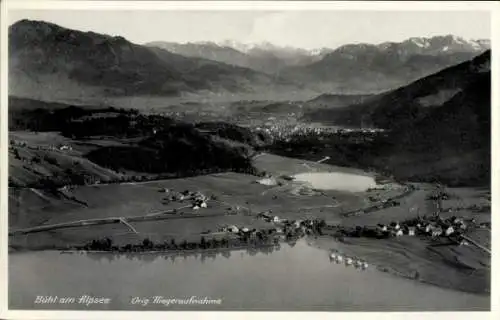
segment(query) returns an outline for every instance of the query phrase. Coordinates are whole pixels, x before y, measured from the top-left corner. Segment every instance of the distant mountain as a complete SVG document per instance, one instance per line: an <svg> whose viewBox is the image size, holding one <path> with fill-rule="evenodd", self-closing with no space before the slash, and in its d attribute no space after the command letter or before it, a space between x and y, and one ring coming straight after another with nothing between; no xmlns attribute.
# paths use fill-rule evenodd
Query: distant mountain
<svg viewBox="0 0 500 320"><path fill-rule="evenodd" d="M388 137L362 154L358 153L358 159L366 165L382 168L400 178L427 181L437 180L452 184L484 183L489 182L490 166L491 120L490 116L491 108L491 91L490 50L473 59L443 70L398 89L371 98L359 104L347 107L316 111L309 115L310 119L329 119L337 125L360 126L364 125L388 129Z"/></svg>
<svg viewBox="0 0 500 320"><path fill-rule="evenodd" d="M161 48L180 55L208 59L236 66L248 68L269 74L278 74L284 78L301 83L308 88L320 92L331 92L341 94L356 94L377 93L395 88L450 66L469 59L490 48L490 40L467 40L451 35L428 38L411 38L401 42L387 42L376 45L368 44L348 44L335 49L324 48L311 50L291 47L280 47L267 42L252 44L246 44L235 41L186 43L182 44L169 42L151 42L148 46Z"/></svg>
<svg viewBox="0 0 500 320"><path fill-rule="evenodd" d="M322 48L308 49L300 48L289 46L278 46L273 44L269 42L253 43L242 43L237 41L227 40L220 43L219 45L230 47L242 52L249 54L257 54L260 52L268 52L273 54L277 57L285 60L292 57L292 61L294 56L312 57L314 59L319 59L326 54L334 50L326 47Z"/></svg>
<svg viewBox="0 0 500 320"><path fill-rule="evenodd" d="M388 42L376 46L382 50L399 50L400 53L409 55L413 54L434 55L439 55L445 53L455 53L459 52L480 53L490 49L491 45L490 40L485 39L473 40L466 40L463 38L452 35L448 35L444 36L436 36L431 38L417 37L410 38L400 43Z"/></svg>
<svg viewBox="0 0 500 320"><path fill-rule="evenodd" d="M247 45L231 41L225 41L221 43L207 42L181 43L165 42L158 41L145 44L151 47L157 47L178 54L188 57L195 57L208 59L232 65L249 68L254 70L271 74L276 73L288 66L306 65L320 60L325 55L327 49L310 51L302 49L285 47L280 47L274 46L268 43L260 45Z"/></svg>
<svg viewBox="0 0 500 320"><path fill-rule="evenodd" d="M283 61L285 66L296 66L307 65L319 61L328 53L332 51L331 49L325 48L309 50L287 46L285 47L277 46L267 42L251 45L247 47L246 53L254 57L275 57Z"/></svg>
<svg viewBox="0 0 500 320"><path fill-rule="evenodd" d="M225 64L211 60L198 58L190 58L159 49L134 44L121 37L115 37L89 32L82 32L64 28L54 24L38 21L22 20L9 27L9 94L40 99L62 96L70 97L104 95L114 96L121 95L178 95L184 92L256 92L262 90L274 90L279 87L293 85L278 77L269 75L245 68Z"/></svg>
<svg viewBox="0 0 500 320"><path fill-rule="evenodd" d="M450 66L468 60L490 48L489 40L476 40L468 41L458 37L449 35L430 38L411 38L400 43L387 42L378 45L364 44L349 44L338 48L332 52L325 55L320 61L304 66L286 68L281 74L306 83L315 83L318 90L324 90L330 87L330 92L343 93L373 93L385 91L401 86Z"/></svg>
<svg viewBox="0 0 500 320"><path fill-rule="evenodd" d="M284 62L277 58L272 56L266 57L255 57L239 51L230 47L222 46L210 42L196 43L189 43L183 44L167 42L152 42L145 45L151 47L155 47L163 49L173 53L189 57L202 58L220 62L230 65L238 66L252 69L258 71L269 73L273 73L277 71L281 68L285 67Z"/></svg>

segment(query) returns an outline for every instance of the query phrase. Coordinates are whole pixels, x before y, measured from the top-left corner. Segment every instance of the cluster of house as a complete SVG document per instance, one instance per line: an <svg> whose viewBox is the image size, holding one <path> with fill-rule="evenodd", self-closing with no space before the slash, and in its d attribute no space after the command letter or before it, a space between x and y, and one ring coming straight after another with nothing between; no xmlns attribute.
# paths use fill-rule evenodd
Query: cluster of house
<svg viewBox="0 0 500 320"><path fill-rule="evenodd" d="M10 139L9 148L13 148L14 146L21 147L28 147L31 149L40 150L49 150L53 151L57 150L64 151L71 151L72 147L70 145L64 144L57 145L52 145L41 147L43 146L29 147L27 143L28 142L23 141L19 141L11 140Z"/></svg>
<svg viewBox="0 0 500 320"><path fill-rule="evenodd" d="M287 221L284 223L282 219L282 224L263 230L252 229L243 226L239 227L235 225L230 225L224 226L218 229L218 232L227 232L243 236L247 235L251 238L257 236L258 232L263 232L274 235L279 239L285 240L287 237L295 237L306 234L309 232L313 225L313 223L311 220L310 222L301 220Z"/></svg>
<svg viewBox="0 0 500 320"><path fill-rule="evenodd" d="M314 233L320 226L324 226L325 222L321 220L311 219L302 220L302 219L291 220L287 219L283 219L275 215L270 215L271 211L266 212L268 213L261 213L257 216L263 219L267 222L275 224L274 230L279 234L284 234L288 236L297 236Z"/></svg>
<svg viewBox="0 0 500 320"><path fill-rule="evenodd" d="M372 128L343 128L338 130L337 129L337 133L343 134L344 133L360 132L365 133L378 133L386 131L384 129Z"/></svg>
<svg viewBox="0 0 500 320"><path fill-rule="evenodd" d="M243 233L256 232L256 229L254 229L250 230L249 228L245 227L241 227L239 228L235 225L230 225L219 228L218 232L228 232L236 234Z"/></svg>
<svg viewBox="0 0 500 320"><path fill-rule="evenodd" d="M207 208L208 197L201 193L197 191L193 192L186 190L180 193L171 190L167 188L163 188L159 190L170 195L165 200L172 201L181 201L179 202L188 201L192 201L192 206L191 206L193 210L198 210L201 208Z"/></svg>
<svg viewBox="0 0 500 320"><path fill-rule="evenodd" d="M377 230L381 232L387 232L394 236L402 236L404 235L415 236L416 232L416 228L415 226L411 226L403 225L403 227L398 223L393 221L390 225L380 224L377 225Z"/></svg>
<svg viewBox="0 0 500 320"><path fill-rule="evenodd" d="M59 145L49 145L47 149L53 151L59 150L60 151L71 151L72 149L72 147L70 145L66 144L61 144Z"/></svg>
<svg viewBox="0 0 500 320"><path fill-rule="evenodd" d="M278 223L285 222L285 219L281 219L277 216L273 215L271 215L272 211L270 209L269 211L262 213L260 213L256 216L263 219L267 222L272 223Z"/></svg>
<svg viewBox="0 0 500 320"><path fill-rule="evenodd" d="M53 151L59 150L60 151L69 151L73 150L71 146L66 144L62 144L57 146L53 145L51 145L46 149Z"/></svg>
<svg viewBox="0 0 500 320"><path fill-rule="evenodd" d="M68 145L65 144L61 145L57 148L61 151L68 151L72 150L72 147L69 145Z"/></svg>
<svg viewBox="0 0 500 320"><path fill-rule="evenodd" d="M255 128L256 131L262 131L270 135L275 139L287 139L293 136L319 135L321 134L330 133L334 131L332 128L324 127L313 127L302 124L295 124L283 123L269 122L264 125Z"/></svg>
<svg viewBox="0 0 500 320"><path fill-rule="evenodd" d="M26 147L28 145L27 142L23 141L10 140L9 145L9 147L13 147L15 146L22 147Z"/></svg>
<svg viewBox="0 0 500 320"><path fill-rule="evenodd" d="M415 236L416 234L427 235L432 237L451 236L463 233L467 229L467 225L463 218L453 217L446 219L439 217L433 217L431 218L423 218L401 224L397 222L393 222L389 225L378 224L377 229L382 232L388 232L394 236L400 236L404 235Z"/></svg>
<svg viewBox="0 0 500 320"><path fill-rule="evenodd" d="M256 131L263 131L274 136L278 138L283 138L294 135L312 135L331 134L333 133L342 135L343 134L360 133L364 134L371 133L379 133L385 131L382 129L371 128L351 129L347 128L341 129L335 127L323 126L313 126L303 123L299 123L291 124L287 121L279 122L274 119L269 119L272 120L267 122L262 126L256 127Z"/></svg>
<svg viewBox="0 0 500 320"><path fill-rule="evenodd" d="M248 237L249 239L258 238L259 234L265 234L272 235L272 238L276 240L296 239L296 238L312 232L313 229L316 224L315 220L291 220L281 219L277 216L271 216L262 212L259 216L269 222L274 224L273 227L263 230L251 229L245 226L227 225L223 226L218 229L218 232L232 233L232 234L244 237Z"/></svg>

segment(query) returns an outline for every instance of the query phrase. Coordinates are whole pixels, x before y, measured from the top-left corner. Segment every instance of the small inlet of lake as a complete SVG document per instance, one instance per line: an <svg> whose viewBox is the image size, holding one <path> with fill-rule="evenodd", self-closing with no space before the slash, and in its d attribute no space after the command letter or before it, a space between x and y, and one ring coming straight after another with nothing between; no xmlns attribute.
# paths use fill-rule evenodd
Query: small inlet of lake
<svg viewBox="0 0 500 320"><path fill-rule="evenodd" d="M377 187L377 183L373 177L349 173L335 172L311 172L309 173L302 173L294 175L295 181L309 183L313 188L321 190L334 190L354 192L362 192L368 190L366 189Z"/></svg>

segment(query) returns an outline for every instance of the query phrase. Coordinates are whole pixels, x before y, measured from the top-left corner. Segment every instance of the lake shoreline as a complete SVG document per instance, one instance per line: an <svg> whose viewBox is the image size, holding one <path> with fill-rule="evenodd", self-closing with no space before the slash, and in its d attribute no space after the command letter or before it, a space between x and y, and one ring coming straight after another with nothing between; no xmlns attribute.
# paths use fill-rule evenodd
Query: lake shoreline
<svg viewBox="0 0 500 320"><path fill-rule="evenodd" d="M405 265L401 263L393 261L389 259L383 259L383 255L387 253L389 258L391 254L396 254L400 253L393 248L383 245L381 241L372 241L373 247L380 252L371 253L370 255L384 261L383 262L375 261L372 259L366 259L368 262L380 272L386 273L398 277L441 288L458 292L462 292L487 297L491 297L491 292L483 290L473 285L474 279L469 280L455 279L451 283L447 277L434 277L426 278L425 275L433 271L432 267L432 263L438 263L440 262L428 261L431 265L428 267L425 265L415 267L410 264L410 262ZM364 260L366 258L364 255L366 251L364 243L355 243L355 238L350 238L348 242L337 241L330 237L326 236L321 236L306 242L311 246L329 253L333 247L341 247L342 250L353 256L362 255ZM453 269L457 270L456 268L448 267L449 270ZM413 250L410 247L408 251Z"/></svg>
<svg viewBox="0 0 500 320"><path fill-rule="evenodd" d="M125 251L103 250L49 250L52 251L58 251L62 254L87 253L95 254L93 253L104 254L150 254L173 255L183 255L191 253L192 254L215 253L229 251L233 251L249 249L254 249L256 250L264 248L274 248L279 247L279 245L272 244L268 245L262 245L253 247L249 246L231 247L226 248L206 249L195 249L163 250L155 250L133 251ZM48 250L42 250L45 251L50 251Z"/></svg>

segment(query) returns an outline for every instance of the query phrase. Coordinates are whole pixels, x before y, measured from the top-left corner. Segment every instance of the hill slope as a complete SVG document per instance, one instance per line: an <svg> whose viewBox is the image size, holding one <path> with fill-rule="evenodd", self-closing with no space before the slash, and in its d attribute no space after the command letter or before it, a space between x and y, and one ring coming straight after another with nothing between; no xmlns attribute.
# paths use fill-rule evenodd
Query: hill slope
<svg viewBox="0 0 500 320"><path fill-rule="evenodd" d="M109 182L127 181L127 179L165 178L224 171L255 172L249 156L252 148L244 143L251 137L250 133L236 127L219 127L218 136L224 137L224 140L198 129L193 125L181 122L159 115L143 115L134 110L119 109L108 107L89 109L75 106L40 102L33 107L23 108L34 102L20 98L11 98L11 103L17 106L10 114L9 178L11 186L46 188L53 188L69 184L88 184L96 181ZM239 139L243 141L239 144L231 143L231 139Z"/></svg>
<svg viewBox="0 0 500 320"><path fill-rule="evenodd" d="M468 86L484 78L490 78L490 50L473 59L454 66L418 80L410 84L377 96L372 97L363 103L342 108L332 108L311 113L307 116L313 119L327 119L337 124L357 127L363 124L379 128L392 129L396 126L404 127L425 116L437 106L441 106L460 92L464 91Z"/></svg>
<svg viewBox="0 0 500 320"><path fill-rule="evenodd" d="M374 167L393 174L400 179L408 179L420 181L433 181L437 180L451 184L489 183L490 170L491 138L490 96L491 92L490 51L473 59L419 80L409 85L375 97L360 104L342 108L316 111L309 117L319 119L330 118L332 122L341 125L357 126L367 124L388 130L387 136L356 150L351 150L353 159L360 165ZM349 153L349 149L342 152Z"/></svg>

